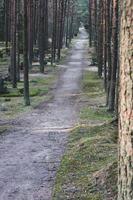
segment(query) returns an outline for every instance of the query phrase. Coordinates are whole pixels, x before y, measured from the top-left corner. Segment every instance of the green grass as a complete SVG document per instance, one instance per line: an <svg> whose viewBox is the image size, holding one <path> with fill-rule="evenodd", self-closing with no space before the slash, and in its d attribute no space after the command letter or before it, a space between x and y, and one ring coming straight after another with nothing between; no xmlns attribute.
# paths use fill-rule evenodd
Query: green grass
<svg viewBox="0 0 133 200"><path fill-rule="evenodd" d="M52 76L50 77L45 77L47 78L43 77L39 78L38 77L30 80L30 95L31 97L36 96L40 96L48 93L49 89L49 85L52 81L53 77ZM7 93L3 94L0 94L0 97L22 97L23 95L23 87L24 83L21 81L20 83L19 81L17 88L12 88L12 86L10 82L8 82L4 85L7 87Z"/></svg>
<svg viewBox="0 0 133 200"><path fill-rule="evenodd" d="M8 66L9 62L7 58L0 58L0 74L7 74L8 70Z"/></svg>
<svg viewBox="0 0 133 200"><path fill-rule="evenodd" d="M82 109L80 114L81 118L83 121L94 120L98 120L102 122L103 120L103 122L107 121L111 121L113 116L114 116L114 115L108 112L106 107L88 107L90 106L86 107Z"/></svg>
<svg viewBox="0 0 133 200"><path fill-rule="evenodd" d="M116 133L117 135L116 127L113 126L109 124L104 126L90 128L88 127L81 127L74 130L71 134L69 138L69 143L67 152L65 156L63 157L60 168L57 175L56 182L53 195L53 200L65 200L69 199L78 200L76 199L85 200L102 200L104 191L100 191L97 185L95 184L96 180L94 174L99 171L105 168L112 163L112 164L116 161L117 157L116 141L114 140ZM111 175L110 181L116 174L116 170L115 173Z"/></svg>
<svg viewBox="0 0 133 200"><path fill-rule="evenodd" d="M91 98L94 97L99 96L100 94L100 96L104 94L103 83L104 82L100 79L99 78L96 72L86 71L85 72L83 76L82 87L83 92L87 94L86 95L90 96Z"/></svg>
<svg viewBox="0 0 133 200"><path fill-rule="evenodd" d="M11 101L5 101L5 98L1 98L0 101L0 105L6 108L6 111L0 111L0 115L3 120L6 119L11 119L15 118L19 115L25 112L31 111L33 109L42 102L48 101L51 97L50 95L45 95L47 96L35 96L30 98L31 102L31 105L30 106L26 106L24 105L24 101L23 97L11 97L9 100Z"/></svg>
<svg viewBox="0 0 133 200"><path fill-rule="evenodd" d="M82 82L82 95L79 100L82 104L80 112L81 125L70 133L67 150L63 158L59 169L57 175L55 185L53 192L53 200L100 200L107 199L107 189L114 196L114 200L117 192L117 154L117 126L110 123L113 119L114 115L108 112L106 107L102 105L105 104L105 93L103 87L103 81L99 79L96 72L85 71ZM90 122L93 122L94 127L88 126ZM106 174L106 177L103 175ZM105 125L98 125L103 124Z"/></svg>
<svg viewBox="0 0 133 200"><path fill-rule="evenodd" d="M12 88L11 83L7 82L6 84L7 90L8 88L8 93L0 95L0 107L4 108L4 111L0 111L1 118L4 119L11 119L16 117L24 112L27 112L31 110L41 103L42 102L48 101L51 97L51 95L47 92L49 92L51 87L55 81L56 79L56 73L54 72L55 73L51 73L47 76L38 76L30 78L30 94L31 106L27 107L24 106L23 91L23 83L22 81L18 83L17 89Z"/></svg>
<svg viewBox="0 0 133 200"><path fill-rule="evenodd" d="M103 80L98 77L97 72L87 71L84 74L82 82L82 89L84 93L84 95L80 98L87 102L89 102L82 106L82 108L80 112L80 117L83 123L84 123L91 120L92 121L108 122L112 120L115 116L114 117L114 113L110 113L107 111L107 107L105 105L105 92L103 86Z"/></svg>

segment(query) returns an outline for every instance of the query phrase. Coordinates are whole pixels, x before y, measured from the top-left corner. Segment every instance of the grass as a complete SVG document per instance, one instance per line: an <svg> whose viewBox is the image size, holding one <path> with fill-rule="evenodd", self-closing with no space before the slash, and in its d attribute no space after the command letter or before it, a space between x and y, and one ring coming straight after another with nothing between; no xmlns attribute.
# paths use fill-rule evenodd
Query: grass
<svg viewBox="0 0 133 200"><path fill-rule="evenodd" d="M9 58L5 57L4 58L0 58L0 74L7 74L8 72L8 70Z"/></svg>
<svg viewBox="0 0 133 200"><path fill-rule="evenodd" d="M111 121L113 116L114 116L113 114L108 112L106 108L107 107L88 107L90 106L83 108L80 114L81 114L81 118L83 121L94 120L98 120L102 122L103 120L103 122L111 120L109 121Z"/></svg>
<svg viewBox="0 0 133 200"><path fill-rule="evenodd" d="M85 95L84 94L81 98L82 101L89 102L82 106L82 108L80 112L80 117L83 123L87 123L86 122L91 120L92 121L109 122L115 117L114 114L107 111L107 108L105 104L105 92L103 86L103 80L98 78L97 72L87 71L84 74L82 84L82 89Z"/></svg>
<svg viewBox="0 0 133 200"><path fill-rule="evenodd" d="M48 101L51 97L51 96L49 93L50 90L56 79L56 75L57 75L56 71L52 71L46 76L44 75L40 76L36 75L35 77L31 76L30 79L30 94L31 106L27 107L24 106L23 91L23 81L19 82L17 88L17 89L12 88L11 83L7 82L6 85L8 92L5 94L1 94L0 97L0 106L2 111L0 111L0 115L2 119L12 119L16 117L24 112L27 112L33 109L42 102Z"/></svg>
<svg viewBox="0 0 133 200"><path fill-rule="evenodd" d="M82 87L83 92L87 94L86 95L92 98L92 97L96 98L94 97L100 96L105 94L104 92L103 85L103 81L100 79L99 78L96 72L89 71L85 71L83 76Z"/></svg>
<svg viewBox="0 0 133 200"><path fill-rule="evenodd" d="M108 195L112 195L114 200L116 199L117 187L117 146L117 126L111 123L114 115L108 112L105 106L102 106L105 101L105 95L103 87L103 83L101 79L99 79L96 72L85 71L82 82L82 90L83 94L78 101L82 101L82 104L80 112L81 125L70 133L69 138L67 149L65 154L62 159L60 167L58 171L53 192L53 200L103 200L108 199ZM90 121L94 121L94 127L88 126L88 125ZM102 122L103 125L99 125L99 121Z"/></svg>
<svg viewBox="0 0 133 200"><path fill-rule="evenodd" d="M116 142L114 139L116 134L116 127L109 124L105 126L96 127L91 128L87 127L82 128L82 127L75 129L70 135L69 139L69 143L66 155L64 156L59 170L57 175L56 182L53 195L53 200L64 200L71 199L75 200L79 199L84 200L102 200L104 191L99 191L100 186L97 186L96 181L95 173L99 171L116 162L117 156ZM115 172L111 177L110 180L114 179Z"/></svg>
<svg viewBox="0 0 133 200"><path fill-rule="evenodd" d="M31 102L31 105L27 107L27 106L24 105L24 101L23 97L11 97L9 102L8 100L6 103L5 98L1 98L0 103L3 108L4 108L4 111L0 111L0 115L3 120L6 119L13 119L17 117L19 115L25 112L31 111L33 109L42 102L48 101L51 97L52 96L48 95L46 96L38 96L32 97L30 98Z"/></svg>

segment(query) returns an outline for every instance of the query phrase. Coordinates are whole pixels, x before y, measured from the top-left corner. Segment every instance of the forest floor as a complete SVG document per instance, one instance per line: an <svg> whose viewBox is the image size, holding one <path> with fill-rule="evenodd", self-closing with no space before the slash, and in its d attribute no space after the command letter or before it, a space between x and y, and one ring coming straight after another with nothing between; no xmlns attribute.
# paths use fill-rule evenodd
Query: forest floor
<svg viewBox="0 0 133 200"><path fill-rule="evenodd" d="M91 62L88 63L88 42L87 33L82 28L78 37L74 42L73 46L65 60L59 67L61 71L57 82L52 89L52 98L46 100L34 109L27 112L10 121L11 128L0 135L0 200L49 200L54 199L63 200L67 199L94 200L101 200L102 198L108 200L114 200L116 190L115 183L112 187L112 180L117 181L113 178L116 174L116 157L117 153L116 146L116 127L110 123L113 119L113 115L107 112L105 106L105 96L101 80L96 77L96 67L88 67ZM90 49L90 59L92 51ZM9 123L7 120L5 126ZM41 101L44 96L42 94Z"/></svg>

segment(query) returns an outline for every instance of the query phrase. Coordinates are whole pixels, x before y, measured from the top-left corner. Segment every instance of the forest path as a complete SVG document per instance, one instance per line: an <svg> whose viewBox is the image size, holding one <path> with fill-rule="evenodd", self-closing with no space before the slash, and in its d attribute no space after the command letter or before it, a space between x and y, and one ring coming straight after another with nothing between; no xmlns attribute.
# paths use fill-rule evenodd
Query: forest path
<svg viewBox="0 0 133 200"><path fill-rule="evenodd" d="M87 34L85 30L81 27L79 35L74 44L66 60L64 67L64 70L60 78L59 83L55 91L53 100L46 104L43 104L34 111L23 116L14 122L14 128L9 132L0 136L0 200L51 200L53 186L57 170L59 166L61 158L64 153L67 142L68 134L69 129L78 123L78 106L76 93L80 93L80 81L82 77L83 67L87 67L87 59L85 56L89 50L85 47L88 43Z"/></svg>

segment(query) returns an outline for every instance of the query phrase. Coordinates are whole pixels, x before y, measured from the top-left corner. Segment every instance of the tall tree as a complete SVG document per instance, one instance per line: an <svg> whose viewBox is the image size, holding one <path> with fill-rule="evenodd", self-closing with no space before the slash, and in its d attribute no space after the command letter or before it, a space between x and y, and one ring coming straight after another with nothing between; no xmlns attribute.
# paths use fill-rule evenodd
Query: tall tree
<svg viewBox="0 0 133 200"><path fill-rule="evenodd" d="M118 196L118 200L132 200L133 198L133 36L132 32L133 22L133 1L131 0L121 0L121 18L120 39L120 83L119 104L119 169Z"/></svg>
<svg viewBox="0 0 133 200"><path fill-rule="evenodd" d="M29 69L28 54L28 17L27 10L28 0L24 0L24 28L23 26L24 32L24 39L23 46L24 44L23 48L24 64L24 96L25 104L26 106L30 105L29 90Z"/></svg>
<svg viewBox="0 0 133 200"><path fill-rule="evenodd" d="M39 0L39 30L38 34L39 34L38 38L39 42L38 40L39 45L39 49L40 65L40 72L43 73L44 71L44 61L45 45L45 1L47 0L43 1L45 0Z"/></svg>
<svg viewBox="0 0 133 200"><path fill-rule="evenodd" d="M89 44L91 48L92 45L92 0L89 0Z"/></svg>
<svg viewBox="0 0 133 200"><path fill-rule="evenodd" d="M52 59L51 59L53 64L53 61L54 63L56 58L56 54L57 40L57 14L58 10L57 12L58 5L58 1L56 0L54 0L53 3L53 23L52 38L52 57L51 55Z"/></svg>
<svg viewBox="0 0 133 200"><path fill-rule="evenodd" d="M111 75L111 79L109 95L109 100L108 105L109 103L109 109L110 111L114 111L115 107L116 95L116 87L117 77L118 61L118 39L119 23L118 19L119 21L118 7L119 9L118 0L114 0L113 4L114 10L114 18L113 22L114 20L113 31L113 48L112 52L113 50L112 57L113 57L112 60L113 60L112 62Z"/></svg>
<svg viewBox="0 0 133 200"><path fill-rule="evenodd" d="M33 7L34 2L33 0L29 0L28 3L28 20L29 18L28 23L28 54L29 66L32 67L33 53L33 37L34 33L33 22L33 9L34 5Z"/></svg>
<svg viewBox="0 0 133 200"><path fill-rule="evenodd" d="M5 43L6 51L8 47L9 35L9 1L7 0L4 1L5 5Z"/></svg>
<svg viewBox="0 0 133 200"><path fill-rule="evenodd" d="M12 0L11 9L11 59L10 74L12 82L13 87L16 88L17 86L17 75L16 71L17 73L16 66L16 28L17 22L16 24L17 20L17 2L16 0Z"/></svg>

